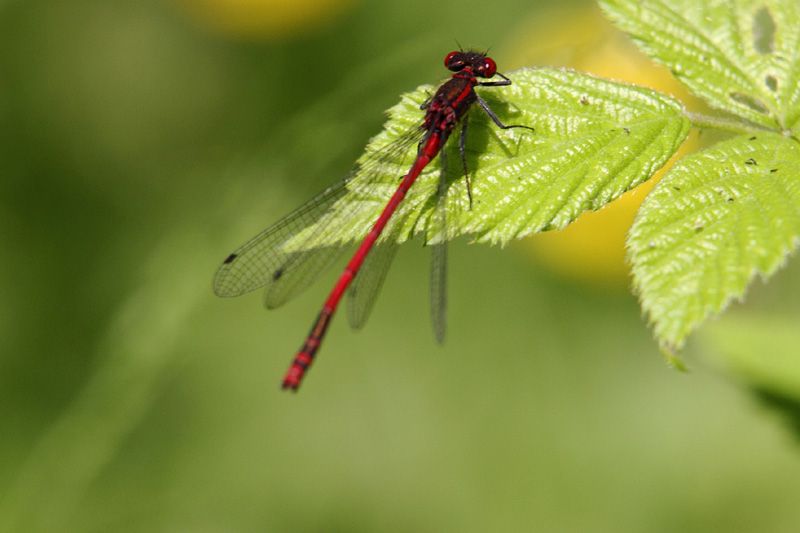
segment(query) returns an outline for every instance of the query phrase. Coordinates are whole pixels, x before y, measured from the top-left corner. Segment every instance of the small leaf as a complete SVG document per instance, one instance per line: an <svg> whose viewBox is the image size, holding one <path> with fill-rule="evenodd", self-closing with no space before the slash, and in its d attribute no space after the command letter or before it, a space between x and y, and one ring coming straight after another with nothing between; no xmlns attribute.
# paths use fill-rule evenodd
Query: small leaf
<svg viewBox="0 0 800 533"><path fill-rule="evenodd" d="M800 3L796 0L600 0L601 6L617 25L630 34L647 54L664 64L696 94L707 101L711 106L772 129L800 132Z"/></svg>
<svg viewBox="0 0 800 533"><path fill-rule="evenodd" d="M648 178L669 159L685 137L690 126L677 102L652 90L609 81L574 72L551 69L524 69L507 74L514 81L511 86L476 89L504 123L531 126L535 131L523 129L502 130L495 125L477 105L470 111L465 160L471 176L474 203L470 209L458 146L459 128L454 131L445 149L448 175L447 214L447 238L468 234L483 242L502 243L539 231L564 227L586 210L597 210ZM343 196L326 216L296 239L297 246L321 246L356 241L366 233L399 183L399 177L406 173L417 150L413 145L388 165L385 177L369 176L370 187L364 187L365 176L357 175L351 182L353 193ZM426 234L430 243L442 238L433 220L440 165L431 164L420 176L381 237L401 242L418 233ZM424 86L403 97L400 103L389 110L390 119L382 133L372 139L360 164L421 122L424 114L419 107L433 92L432 86ZM304 238L315 233L323 236L311 242ZM336 232L317 229L336 227Z"/></svg>
<svg viewBox="0 0 800 533"><path fill-rule="evenodd" d="M721 311L732 299L741 297L750 281L758 274L767 277L780 267L800 239L800 144L777 134L764 133L756 137L737 137L685 158L669 171L643 203L629 235L628 247L633 266L634 282L645 310L662 345L679 348L689 333L711 314Z"/></svg>

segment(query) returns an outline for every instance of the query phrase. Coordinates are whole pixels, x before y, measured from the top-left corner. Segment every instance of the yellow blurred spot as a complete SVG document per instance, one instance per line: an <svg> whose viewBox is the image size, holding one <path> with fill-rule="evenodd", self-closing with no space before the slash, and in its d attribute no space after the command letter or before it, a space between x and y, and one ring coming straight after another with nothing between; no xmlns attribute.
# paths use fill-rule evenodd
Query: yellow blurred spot
<svg viewBox="0 0 800 533"><path fill-rule="evenodd" d="M331 22L344 11L354 4L354 0L177 0L178 4L182 7L202 25L213 30L237 37L248 39L263 39L268 40L284 38L318 29Z"/></svg>
<svg viewBox="0 0 800 533"><path fill-rule="evenodd" d="M638 84L671 94L684 102L691 98L681 84L673 78L668 70L652 62L596 10L563 8L556 10L520 26L505 48L512 51L507 61L514 65L544 64L565 66L599 76ZM625 260L625 239L640 204L665 170L661 170L654 178L622 196L599 211L585 213L564 230L538 234L522 241L521 246L530 251L542 262L566 277L602 286L623 286L627 284L629 268ZM680 149L681 154L697 142L691 136Z"/></svg>

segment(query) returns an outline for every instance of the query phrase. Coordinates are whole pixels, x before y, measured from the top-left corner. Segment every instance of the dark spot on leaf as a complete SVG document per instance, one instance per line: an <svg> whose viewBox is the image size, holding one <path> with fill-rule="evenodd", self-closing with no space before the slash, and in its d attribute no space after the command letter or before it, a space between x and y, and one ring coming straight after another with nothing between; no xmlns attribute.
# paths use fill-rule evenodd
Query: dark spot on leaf
<svg viewBox="0 0 800 533"><path fill-rule="evenodd" d="M583 105L589 105L589 100L584 96L583 95L580 99L580 104Z"/></svg>
<svg viewBox="0 0 800 533"><path fill-rule="evenodd" d="M704 226L700 225L701 226L696 226L694 229L696 233L699 233L703 231L704 230Z"/></svg>
<svg viewBox="0 0 800 533"><path fill-rule="evenodd" d="M754 111L764 114L768 114L768 108L758 99L752 96L742 93L736 92L732 92L728 94L734 102L744 105Z"/></svg>
<svg viewBox="0 0 800 533"><path fill-rule="evenodd" d="M778 81L775 77L771 75L767 75L765 78L765 83L768 88L773 92L777 92L778 86Z"/></svg>
<svg viewBox="0 0 800 533"><path fill-rule="evenodd" d="M727 202L731 203L734 202L734 198L732 197L728 197L727 200Z"/></svg>
<svg viewBox="0 0 800 533"><path fill-rule="evenodd" d="M778 168L772 168L774 169L770 169L770 173L776 173L778 170Z"/></svg>
<svg viewBox="0 0 800 533"><path fill-rule="evenodd" d="M757 161L753 158L750 158L745 161L745 163L746 165L755 166L757 165Z"/></svg>
<svg viewBox="0 0 800 533"><path fill-rule="evenodd" d="M753 136L748 139L751 141L753 141L757 139L757 137L755 136Z"/></svg>
<svg viewBox="0 0 800 533"><path fill-rule="evenodd" d="M630 129L626 127L624 129L623 127L623 132L624 130L625 134L629 135L630 133Z"/></svg>
<svg viewBox="0 0 800 533"><path fill-rule="evenodd" d="M678 191L682 190L679 188L681 187L674 186L672 186L673 190Z"/></svg>
<svg viewBox="0 0 800 533"><path fill-rule="evenodd" d="M237 254L233 253L232 253L224 260L223 264L231 264L238 256Z"/></svg>
<svg viewBox="0 0 800 533"><path fill-rule="evenodd" d="M761 7L755 14L752 22L753 44L755 50L761 54L769 54L773 52L774 48L774 39L776 26L770 11L765 7Z"/></svg>
<svg viewBox="0 0 800 533"><path fill-rule="evenodd" d="M281 278L284 272L283 266L274 272L272 276L273 281L276 281Z"/></svg>

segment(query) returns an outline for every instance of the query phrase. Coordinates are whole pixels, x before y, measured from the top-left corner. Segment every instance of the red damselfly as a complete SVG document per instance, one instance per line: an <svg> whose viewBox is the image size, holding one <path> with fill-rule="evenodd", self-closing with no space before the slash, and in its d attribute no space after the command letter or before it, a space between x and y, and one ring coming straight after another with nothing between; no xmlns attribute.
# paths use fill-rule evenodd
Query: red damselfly
<svg viewBox="0 0 800 533"><path fill-rule="evenodd" d="M397 249L395 242L377 241L396 209L427 165L439 155L441 169L434 218L442 236L432 247L431 286L431 311L435 336L440 343L444 339L446 299L446 222L444 198L447 190L443 147L457 124L462 124L459 147L470 206L472 194L465 154L468 111L476 101L499 128L531 128L525 125L505 125L474 89L478 86L487 87L511 85L511 80L497 71L495 62L485 53L458 50L447 54L443 63L454 74L419 108L425 112L423 120L388 145L361 161L348 178L324 191L237 249L225 259L214 279L214 292L220 296L235 296L266 286L265 301L267 307L277 307L310 285L317 275L333 263L343 246L297 245L298 236L309 243L332 242L342 222L317 224L345 194L369 194L369 189L378 178L394 171L391 163L417 143L416 155L413 162L344 270L324 304L311 330L284 377L282 388L296 391L314 359L333 316L345 292L349 294L349 318L352 326L359 327L365 322ZM311 235L301 236L312 225L316 229ZM339 221L348 219L339 212ZM357 175L359 184L352 183Z"/></svg>

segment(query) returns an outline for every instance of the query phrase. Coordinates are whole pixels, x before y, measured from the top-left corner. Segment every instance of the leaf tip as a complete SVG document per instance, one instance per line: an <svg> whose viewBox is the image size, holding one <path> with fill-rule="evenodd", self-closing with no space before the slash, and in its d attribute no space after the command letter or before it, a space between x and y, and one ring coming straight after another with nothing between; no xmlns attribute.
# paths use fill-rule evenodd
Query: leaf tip
<svg viewBox="0 0 800 533"><path fill-rule="evenodd" d="M672 347L666 346L661 346L660 349L661 354L668 366L682 373L688 373L689 369L683 360Z"/></svg>

